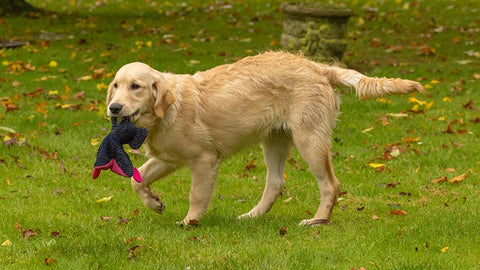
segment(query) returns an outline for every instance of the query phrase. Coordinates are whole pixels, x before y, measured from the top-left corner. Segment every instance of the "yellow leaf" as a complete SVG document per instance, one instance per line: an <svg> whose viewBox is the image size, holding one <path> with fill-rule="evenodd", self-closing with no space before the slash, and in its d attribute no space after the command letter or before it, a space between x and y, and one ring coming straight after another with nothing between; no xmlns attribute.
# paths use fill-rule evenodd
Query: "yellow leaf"
<svg viewBox="0 0 480 270"><path fill-rule="evenodd" d="M427 105L427 102L426 101L422 101L417 99L414 97L410 97L408 100L409 103L417 103L419 105Z"/></svg>
<svg viewBox="0 0 480 270"><path fill-rule="evenodd" d="M429 102L426 106L425 109L429 109L434 105L434 101Z"/></svg>
<svg viewBox="0 0 480 270"><path fill-rule="evenodd" d="M3 66L8 66L9 64L10 63L6 60L2 61L2 63Z"/></svg>
<svg viewBox="0 0 480 270"><path fill-rule="evenodd" d="M392 104L392 101L383 97L381 98L377 98L376 101L379 102L388 104Z"/></svg>
<svg viewBox="0 0 480 270"><path fill-rule="evenodd" d="M76 79L79 81L85 81L92 80L92 76L90 75L85 75L87 76L82 76Z"/></svg>
<svg viewBox="0 0 480 270"><path fill-rule="evenodd" d="M429 84L425 84L427 85L424 85L424 89L429 89L433 88L433 86Z"/></svg>
<svg viewBox="0 0 480 270"><path fill-rule="evenodd" d="M360 132L362 133L366 133L374 129L374 127L370 127L370 128L365 129Z"/></svg>
<svg viewBox="0 0 480 270"><path fill-rule="evenodd" d="M50 67L57 67L58 63L55 61L50 61L49 66Z"/></svg>
<svg viewBox="0 0 480 270"><path fill-rule="evenodd" d="M445 248L444 246L441 250L442 253L446 253L449 249L449 248L447 245Z"/></svg>
<svg viewBox="0 0 480 270"><path fill-rule="evenodd" d="M113 194L112 196L106 197L96 200L97 203L107 202L111 200L113 198Z"/></svg>
<svg viewBox="0 0 480 270"><path fill-rule="evenodd" d="M98 105L98 109L97 114L98 115L102 117L105 115L106 111L106 105L102 103Z"/></svg>
<svg viewBox="0 0 480 270"><path fill-rule="evenodd" d="M58 95L58 91L54 90L50 90L48 93L49 96L56 95Z"/></svg>
<svg viewBox="0 0 480 270"><path fill-rule="evenodd" d="M94 146L98 145L99 143L98 139L91 139L91 145Z"/></svg>
<svg viewBox="0 0 480 270"><path fill-rule="evenodd" d="M437 120L441 121L445 121L446 119L446 117L445 117L441 116L443 117L438 117Z"/></svg>
<svg viewBox="0 0 480 270"><path fill-rule="evenodd" d="M288 175L285 171L284 173L284 177L287 182L289 179Z"/></svg>
<svg viewBox="0 0 480 270"><path fill-rule="evenodd" d="M448 182L453 183L457 183L462 181L466 179L467 178L467 174L463 173L465 174L462 174L453 178L448 180Z"/></svg>
<svg viewBox="0 0 480 270"><path fill-rule="evenodd" d="M439 81L434 79L430 81L430 84L437 84L441 82Z"/></svg>
<svg viewBox="0 0 480 270"><path fill-rule="evenodd" d="M412 108L411 110L415 112L419 111L419 105L417 104L415 104Z"/></svg>
<svg viewBox="0 0 480 270"><path fill-rule="evenodd" d="M11 246L12 244L12 242L11 241L7 239L7 240L2 243L1 246Z"/></svg>
<svg viewBox="0 0 480 270"><path fill-rule="evenodd" d="M99 83L101 84L97 84L96 88L98 89L96 90L103 90L108 89L108 85L104 83Z"/></svg>
<svg viewBox="0 0 480 270"><path fill-rule="evenodd" d="M361 17L359 17L358 22L357 21L358 26L363 26L365 24L365 20Z"/></svg>
<svg viewBox="0 0 480 270"><path fill-rule="evenodd" d="M384 164L370 163L368 165L373 168L379 168L384 166Z"/></svg>
<svg viewBox="0 0 480 270"><path fill-rule="evenodd" d="M450 97L444 97L442 100L442 101L447 102L451 102L452 101Z"/></svg>

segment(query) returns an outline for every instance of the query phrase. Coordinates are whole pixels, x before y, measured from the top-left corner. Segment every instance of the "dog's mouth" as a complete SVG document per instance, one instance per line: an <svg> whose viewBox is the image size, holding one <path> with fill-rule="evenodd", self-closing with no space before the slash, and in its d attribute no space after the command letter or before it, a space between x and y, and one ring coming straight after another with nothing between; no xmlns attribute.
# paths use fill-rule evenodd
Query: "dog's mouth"
<svg viewBox="0 0 480 270"><path fill-rule="evenodd" d="M134 117L140 114L140 109L139 109L137 110L132 114L128 116L131 118L135 118Z"/></svg>

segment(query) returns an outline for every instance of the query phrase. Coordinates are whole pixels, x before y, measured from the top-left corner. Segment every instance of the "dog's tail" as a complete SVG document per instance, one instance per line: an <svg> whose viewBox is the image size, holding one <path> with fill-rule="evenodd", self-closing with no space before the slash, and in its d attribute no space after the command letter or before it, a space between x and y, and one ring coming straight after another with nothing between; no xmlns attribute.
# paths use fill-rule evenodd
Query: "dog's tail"
<svg viewBox="0 0 480 270"><path fill-rule="evenodd" d="M423 86L419 83L414 81L396 78L387 78L369 77L350 69L345 69L338 67L332 67L327 67L328 76L331 83L335 85L342 85L352 87L354 88L358 97L374 97L398 93L408 93L414 91L424 92Z"/></svg>

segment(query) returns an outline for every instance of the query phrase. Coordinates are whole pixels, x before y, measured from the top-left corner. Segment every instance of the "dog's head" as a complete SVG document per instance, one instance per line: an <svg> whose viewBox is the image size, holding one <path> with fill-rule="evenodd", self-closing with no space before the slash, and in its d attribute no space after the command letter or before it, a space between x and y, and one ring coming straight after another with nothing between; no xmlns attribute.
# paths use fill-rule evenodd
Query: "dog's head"
<svg viewBox="0 0 480 270"><path fill-rule="evenodd" d="M115 116L120 117L130 116L132 122L135 122L144 117L150 117L154 116L163 118L168 109L174 103L175 98L162 74L144 63L135 62L125 65L119 69L115 77L109 86L107 96L107 115L111 117Z"/></svg>

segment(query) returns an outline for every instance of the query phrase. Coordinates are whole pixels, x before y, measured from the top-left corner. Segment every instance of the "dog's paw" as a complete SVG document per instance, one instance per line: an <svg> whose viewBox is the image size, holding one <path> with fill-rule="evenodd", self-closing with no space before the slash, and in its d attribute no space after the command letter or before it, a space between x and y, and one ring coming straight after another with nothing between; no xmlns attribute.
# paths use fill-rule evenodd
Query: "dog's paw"
<svg viewBox="0 0 480 270"><path fill-rule="evenodd" d="M237 220L248 219L246 218L251 218L253 217L249 214L251 213L247 213L243 214L237 217Z"/></svg>
<svg viewBox="0 0 480 270"><path fill-rule="evenodd" d="M304 219L306 220L302 220L299 224L299 226L311 226L326 225L330 223L330 220L328 219Z"/></svg>
<svg viewBox="0 0 480 270"><path fill-rule="evenodd" d="M165 210L165 204L161 201L160 200L158 196L154 195L152 198L151 203L147 206L155 212L162 214Z"/></svg>
<svg viewBox="0 0 480 270"><path fill-rule="evenodd" d="M185 219L183 220L175 223L177 224L181 227L187 226L191 226L195 227L199 226L199 221L195 219L191 219L189 220Z"/></svg>
<svg viewBox="0 0 480 270"><path fill-rule="evenodd" d="M260 216L260 214L255 210L253 209L247 213L241 215L237 217L238 220L251 218L255 218Z"/></svg>

